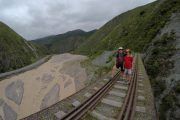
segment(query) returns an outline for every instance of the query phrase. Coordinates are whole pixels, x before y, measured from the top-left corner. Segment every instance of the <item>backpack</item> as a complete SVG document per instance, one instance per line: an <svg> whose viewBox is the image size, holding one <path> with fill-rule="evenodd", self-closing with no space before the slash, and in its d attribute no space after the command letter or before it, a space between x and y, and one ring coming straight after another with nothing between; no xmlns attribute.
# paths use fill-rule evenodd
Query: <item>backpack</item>
<svg viewBox="0 0 180 120"><path fill-rule="evenodd" d="M117 63L123 63L124 59L124 57L123 53L117 53L116 59Z"/></svg>

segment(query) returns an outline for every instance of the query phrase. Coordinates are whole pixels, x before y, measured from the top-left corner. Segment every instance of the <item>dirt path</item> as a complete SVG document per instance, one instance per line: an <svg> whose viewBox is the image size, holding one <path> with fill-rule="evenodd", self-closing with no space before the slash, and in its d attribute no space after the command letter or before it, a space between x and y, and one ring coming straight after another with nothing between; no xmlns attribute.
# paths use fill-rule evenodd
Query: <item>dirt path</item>
<svg viewBox="0 0 180 120"><path fill-rule="evenodd" d="M87 76L84 68L81 67L80 64L81 61L86 59L86 56L67 54L69 53L66 54L56 55L52 57L49 61L43 64L37 68L6 79L0 82L0 117L4 118L5 119L11 119L15 118L20 119L49 106L60 100L61 100L71 95L77 91L84 87L84 82L87 78ZM10 115L7 114L12 114Z"/></svg>

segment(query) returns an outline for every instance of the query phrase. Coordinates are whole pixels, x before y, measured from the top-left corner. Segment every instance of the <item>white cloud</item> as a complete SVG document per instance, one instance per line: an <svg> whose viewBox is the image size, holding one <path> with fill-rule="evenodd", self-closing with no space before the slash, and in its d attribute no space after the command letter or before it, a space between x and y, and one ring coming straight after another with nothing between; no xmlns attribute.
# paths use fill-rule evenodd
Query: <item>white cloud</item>
<svg viewBox="0 0 180 120"><path fill-rule="evenodd" d="M93 29L98 28L111 19L117 15L128 10L136 7L142 5L143 5L156 0L106 0L108 1L100 0L0 0L0 20L7 24L17 32L21 35L27 39L33 39L49 35L63 33L70 30L77 29L83 29L87 31Z"/></svg>

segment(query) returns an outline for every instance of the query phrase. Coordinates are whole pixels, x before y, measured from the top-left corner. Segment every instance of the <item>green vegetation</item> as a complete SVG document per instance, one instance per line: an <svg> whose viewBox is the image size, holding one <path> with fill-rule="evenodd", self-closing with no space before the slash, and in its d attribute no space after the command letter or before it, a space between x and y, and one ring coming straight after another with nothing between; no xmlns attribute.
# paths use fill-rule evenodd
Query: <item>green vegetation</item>
<svg viewBox="0 0 180 120"><path fill-rule="evenodd" d="M175 92L177 93L180 93L180 84L179 82L175 88Z"/></svg>
<svg viewBox="0 0 180 120"><path fill-rule="evenodd" d="M172 109L175 104L176 99L175 94L169 93L169 94L165 96L162 100L162 104L161 102L160 107L159 113L160 111L160 117L159 115L160 120L166 120L166 113L171 107Z"/></svg>
<svg viewBox="0 0 180 120"><path fill-rule="evenodd" d="M169 35L166 33L159 39L153 42L153 48L151 52L152 52L150 56L149 57L148 61L146 61L146 64L145 64L147 72L150 77L151 81L151 85L153 86L154 90L155 97L161 94L166 87L164 81L156 79L158 77L156 76L166 77L171 69L173 68L173 61L172 61L169 59L166 58L171 58L171 56L175 53L176 49L174 44L173 42L175 41L175 37L173 32L172 31Z"/></svg>
<svg viewBox="0 0 180 120"><path fill-rule="evenodd" d="M169 19L172 13L178 10L180 5L180 1L176 0L167 0L163 2L161 0L154 2L144 6L136 8L132 10L126 12L116 17L107 23L103 26L94 34L82 45L75 51L78 53L83 54L87 54L91 56L102 52L105 50L112 50L120 46L128 47L132 49L134 51L142 52L144 47L145 49L146 45L148 45L159 31L165 24Z"/></svg>
<svg viewBox="0 0 180 120"><path fill-rule="evenodd" d="M49 37L41 38L36 40L30 41L32 42L39 45L43 46L50 51L48 52L50 53L61 53L73 51L75 49L80 45L85 42L87 38L93 34L96 30L90 31L91 32L87 32L80 30L73 30L75 31L70 31L66 33L52 36L47 36Z"/></svg>
<svg viewBox="0 0 180 120"><path fill-rule="evenodd" d="M39 57L39 56L43 54L43 53L37 50L35 46L28 42L23 38L6 25L4 23L0 22L0 73L1 73L13 70L19 68L20 68L26 65L31 64L31 63L36 61Z"/></svg>

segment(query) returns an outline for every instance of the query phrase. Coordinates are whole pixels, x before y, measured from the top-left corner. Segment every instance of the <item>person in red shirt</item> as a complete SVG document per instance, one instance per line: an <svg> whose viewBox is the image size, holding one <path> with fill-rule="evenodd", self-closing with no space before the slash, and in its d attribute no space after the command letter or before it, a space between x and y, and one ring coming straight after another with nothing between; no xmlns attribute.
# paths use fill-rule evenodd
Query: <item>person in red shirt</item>
<svg viewBox="0 0 180 120"><path fill-rule="evenodd" d="M130 82L130 81L132 73L132 69L133 57L131 54L131 53L130 49L127 49L126 52L127 54L124 58L124 66L125 70L124 68L124 74L126 78L128 81L129 84Z"/></svg>

